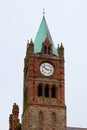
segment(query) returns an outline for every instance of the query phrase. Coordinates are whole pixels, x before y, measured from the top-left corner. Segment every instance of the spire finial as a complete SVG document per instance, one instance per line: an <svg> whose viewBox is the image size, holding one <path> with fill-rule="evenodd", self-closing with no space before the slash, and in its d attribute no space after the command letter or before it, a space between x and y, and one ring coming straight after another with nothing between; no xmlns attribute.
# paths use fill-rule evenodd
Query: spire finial
<svg viewBox="0 0 87 130"><path fill-rule="evenodd" d="M43 7L43 17L45 14L45 9Z"/></svg>

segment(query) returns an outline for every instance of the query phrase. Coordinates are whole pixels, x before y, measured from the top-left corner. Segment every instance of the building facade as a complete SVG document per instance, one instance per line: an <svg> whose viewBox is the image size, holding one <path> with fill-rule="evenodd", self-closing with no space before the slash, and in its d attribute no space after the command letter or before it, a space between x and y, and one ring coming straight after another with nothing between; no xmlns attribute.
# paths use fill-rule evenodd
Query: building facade
<svg viewBox="0 0 87 130"><path fill-rule="evenodd" d="M24 77L23 96L23 107L22 120L21 125L18 117L19 111L18 104L14 103L12 111L12 113L9 118L9 130L65 130L67 129L66 120L66 114L65 95L65 80L64 75L65 77L64 68L64 48L62 44L58 45L58 48L56 49L49 31L46 21L45 16L43 16L39 29L34 42L31 39L30 43L28 40L26 54L24 61Z"/></svg>

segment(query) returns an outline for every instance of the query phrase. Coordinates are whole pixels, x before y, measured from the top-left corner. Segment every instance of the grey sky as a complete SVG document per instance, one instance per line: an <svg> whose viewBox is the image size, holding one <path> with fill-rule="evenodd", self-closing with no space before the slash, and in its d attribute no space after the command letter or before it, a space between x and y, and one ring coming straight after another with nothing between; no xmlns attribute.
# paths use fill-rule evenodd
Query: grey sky
<svg viewBox="0 0 87 130"><path fill-rule="evenodd" d="M23 78L23 65L26 48L27 40L32 38L34 40L35 37L39 27L43 15L42 14L43 8L45 8L45 17L52 37L56 47L57 47L57 44L63 42L63 44L65 48L65 80L66 86L65 84L66 94L67 116L67 126L87 127L87 57L86 59L87 53L87 0L2 0L4 1L0 1L0 101L1 105L0 106L0 130L4 130L8 129L8 119L9 115L11 112L13 103L15 102L19 105L20 109L20 117L21 119L22 109L22 100Z"/></svg>

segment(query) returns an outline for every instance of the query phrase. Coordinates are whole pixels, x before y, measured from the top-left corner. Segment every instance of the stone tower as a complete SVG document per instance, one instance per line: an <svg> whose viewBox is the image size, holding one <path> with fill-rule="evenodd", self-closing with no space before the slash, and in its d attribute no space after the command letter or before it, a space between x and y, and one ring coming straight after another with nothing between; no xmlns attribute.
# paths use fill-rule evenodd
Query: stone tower
<svg viewBox="0 0 87 130"><path fill-rule="evenodd" d="M34 42L31 39L30 43L28 40L26 54L24 61L24 78L23 97L23 108L22 121L22 125L21 129L24 130L66 130L66 115L65 96L65 89L64 70L64 48L62 44L58 45L58 47L56 50L54 44L49 31L46 21L44 16L43 16L39 29Z"/></svg>

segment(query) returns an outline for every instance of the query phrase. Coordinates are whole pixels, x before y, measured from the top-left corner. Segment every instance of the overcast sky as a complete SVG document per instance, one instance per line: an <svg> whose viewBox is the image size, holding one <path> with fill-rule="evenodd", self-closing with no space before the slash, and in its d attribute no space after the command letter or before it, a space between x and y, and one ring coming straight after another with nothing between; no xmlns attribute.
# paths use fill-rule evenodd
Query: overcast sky
<svg viewBox="0 0 87 130"><path fill-rule="evenodd" d="M23 77L24 59L26 51L27 40L32 38L34 42L34 40L40 24L43 16L43 8L45 8L45 16L51 35L56 47L57 47L58 43L64 42L63 43L65 50L65 85L66 95L67 117L67 125L69 126L86 127L87 129L87 0L4 0L0 1L0 104L0 130L8 130L9 125L8 118L9 120L9 115L12 111L12 106L15 101L19 106L20 108L20 117L21 119L22 109L22 99L23 81Z"/></svg>

